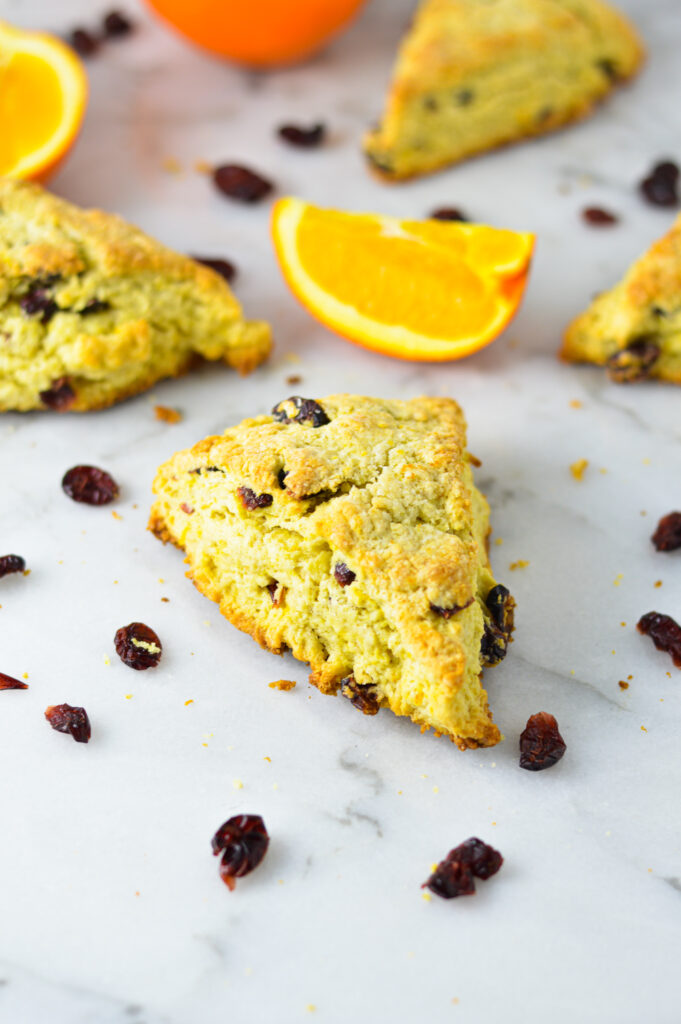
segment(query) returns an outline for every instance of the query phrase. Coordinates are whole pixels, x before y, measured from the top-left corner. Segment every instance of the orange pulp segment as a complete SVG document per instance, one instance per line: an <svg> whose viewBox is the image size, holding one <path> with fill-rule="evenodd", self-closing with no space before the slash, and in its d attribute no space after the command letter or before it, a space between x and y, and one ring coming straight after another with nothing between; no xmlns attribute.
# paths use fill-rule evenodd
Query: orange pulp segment
<svg viewBox="0 0 681 1024"><path fill-rule="evenodd" d="M460 358L491 342L509 322L520 302L526 284L534 242L534 235L457 222L429 221L405 221L377 215L348 213L319 208L295 198L284 198L275 205L273 215L273 241L285 277L291 289L311 313L336 332L371 349L405 359L446 360Z"/></svg>
<svg viewBox="0 0 681 1024"><path fill-rule="evenodd" d="M74 52L57 38L43 33L25 32L0 21L0 174L8 177L44 180L62 159L74 141L84 114L87 96L87 80L82 64Z"/></svg>

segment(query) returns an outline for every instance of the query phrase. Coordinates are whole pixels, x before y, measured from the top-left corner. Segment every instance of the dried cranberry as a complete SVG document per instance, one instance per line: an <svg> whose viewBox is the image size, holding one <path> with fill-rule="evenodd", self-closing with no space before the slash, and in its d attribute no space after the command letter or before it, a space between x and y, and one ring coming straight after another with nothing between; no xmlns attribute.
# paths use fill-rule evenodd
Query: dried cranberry
<svg viewBox="0 0 681 1024"><path fill-rule="evenodd" d="M430 603L430 610L435 614L447 620L453 616L471 605L475 600L473 596L464 605L454 605L447 607L440 606Z"/></svg>
<svg viewBox="0 0 681 1024"><path fill-rule="evenodd" d="M41 323L47 324L59 310L58 306L46 290L50 282L39 281L34 283L30 290L20 298L19 303L22 310L26 315L35 316L39 314Z"/></svg>
<svg viewBox="0 0 681 1024"><path fill-rule="evenodd" d="M437 865L436 869L422 886L442 898L449 899L465 895L475 894L475 881L470 867L460 861L445 859Z"/></svg>
<svg viewBox="0 0 681 1024"><path fill-rule="evenodd" d="M60 377L52 382L49 389L39 392L40 399L46 407L55 411L65 411L72 405L76 395L68 377Z"/></svg>
<svg viewBox="0 0 681 1024"><path fill-rule="evenodd" d="M94 466L80 465L74 467L67 472L62 479L62 487L65 493L74 501L97 506L108 504L118 497L119 491L118 485L108 473Z"/></svg>
<svg viewBox="0 0 681 1024"><path fill-rule="evenodd" d="M113 640L116 651L123 663L136 670L145 670L159 665L162 653L161 641L155 631L143 623L134 622L118 629Z"/></svg>
<svg viewBox="0 0 681 1024"><path fill-rule="evenodd" d="M286 486L285 480L288 473L283 468L278 471L277 477L277 481L280 489L285 490Z"/></svg>
<svg viewBox="0 0 681 1024"><path fill-rule="evenodd" d="M250 488L241 486L237 488L237 493L244 508L250 511L271 506L273 502L273 498L271 494L265 493L257 494Z"/></svg>
<svg viewBox="0 0 681 1024"><path fill-rule="evenodd" d="M545 712L539 712L528 719L526 726L520 737L520 767L530 771L539 771L549 768L558 762L564 756L566 745L560 734L557 721L553 715Z"/></svg>
<svg viewBox="0 0 681 1024"><path fill-rule="evenodd" d="M27 690L29 685L4 673L0 672L0 690Z"/></svg>
<svg viewBox="0 0 681 1024"><path fill-rule="evenodd" d="M345 587L353 583L356 577L356 573L351 570L344 562L337 562L334 567L333 573L337 583L342 587Z"/></svg>
<svg viewBox="0 0 681 1024"><path fill-rule="evenodd" d="M307 424L315 428L328 424L330 420L321 405L314 400L303 398L299 396L292 396L273 406L272 415L276 421L287 423L295 422Z"/></svg>
<svg viewBox="0 0 681 1024"><path fill-rule="evenodd" d="M226 821L216 832L211 843L213 854L217 856L221 853L220 876L231 891L235 888L235 879L247 875L257 867L265 856L269 843L269 838L262 816L245 814L235 816Z"/></svg>
<svg viewBox="0 0 681 1024"><path fill-rule="evenodd" d="M110 304L107 300L92 299L82 308L76 311L80 316L85 316L107 311L111 308Z"/></svg>
<svg viewBox="0 0 681 1024"><path fill-rule="evenodd" d="M82 57L87 57L93 55L99 48L99 40L88 31L82 28L76 28L70 34L69 41L74 50Z"/></svg>
<svg viewBox="0 0 681 1024"><path fill-rule="evenodd" d="M655 165L648 176L640 183L640 189L644 197L651 203L658 206L671 207L678 205L679 200L678 191L679 167L672 161L664 161Z"/></svg>
<svg viewBox="0 0 681 1024"><path fill-rule="evenodd" d="M366 715L376 715L380 709L380 705L373 686L369 684L358 684L352 674L340 681L341 692L352 704L356 708Z"/></svg>
<svg viewBox="0 0 681 1024"><path fill-rule="evenodd" d="M494 666L503 660L507 653L509 638L508 636L489 623L485 622L481 642L481 662L483 666L488 667Z"/></svg>
<svg viewBox="0 0 681 1024"><path fill-rule="evenodd" d="M70 734L76 742L87 743L91 736L91 727L87 713L83 707L74 707L67 704L63 704L48 707L44 713L52 728L57 731Z"/></svg>
<svg viewBox="0 0 681 1024"><path fill-rule="evenodd" d="M681 626L670 616L654 612L649 612L641 617L636 627L640 633L650 636L658 650L669 653L675 666L681 668Z"/></svg>
<svg viewBox="0 0 681 1024"><path fill-rule="evenodd" d="M246 203L254 203L262 199L272 191L273 184L263 177L245 167L237 165L223 165L216 168L213 173L213 180L218 190L228 197Z"/></svg>
<svg viewBox="0 0 681 1024"><path fill-rule="evenodd" d="M595 226L610 226L618 223L619 219L617 216L604 209L596 207L589 207L582 210L582 217L588 223Z"/></svg>
<svg viewBox="0 0 681 1024"><path fill-rule="evenodd" d="M650 376L650 372L659 358L660 348L657 343L644 337L631 342L628 346L615 352L608 358L606 365L610 379L617 383L632 383L646 379Z"/></svg>
<svg viewBox="0 0 681 1024"><path fill-rule="evenodd" d="M326 132L325 126L320 122L308 128L304 128L299 126L287 124L278 129L278 134L280 138L293 146L304 148L313 148L320 145L324 141Z"/></svg>
<svg viewBox="0 0 681 1024"><path fill-rule="evenodd" d="M610 58L602 58L596 61L596 65L604 74L609 80L614 82L619 80L620 74L616 62Z"/></svg>
<svg viewBox="0 0 681 1024"><path fill-rule="evenodd" d="M206 257L192 256L191 258L197 262L208 267L217 273L228 282L232 281L236 274L236 268L233 263L225 259L219 258L210 258Z"/></svg>
<svg viewBox="0 0 681 1024"><path fill-rule="evenodd" d="M25 570L25 560L20 556L12 554L0 556L0 578L11 573L22 572Z"/></svg>
<svg viewBox="0 0 681 1024"><path fill-rule="evenodd" d="M126 15L119 11L114 10L105 15L102 23L104 35L108 38L119 38L127 35L131 33L133 29L133 25Z"/></svg>
<svg viewBox="0 0 681 1024"><path fill-rule="evenodd" d="M681 512L675 511L661 518L654 533L651 538L653 544L658 551L669 551L678 549L681 545Z"/></svg>
<svg viewBox="0 0 681 1024"><path fill-rule="evenodd" d="M497 850L475 837L471 837L448 853L446 860L451 861L457 861L469 867L475 877L485 880L497 873L503 863L503 857Z"/></svg>
<svg viewBox="0 0 681 1024"><path fill-rule="evenodd" d="M514 615L515 601L506 587L498 584L488 592L485 602L494 623L502 632L509 636L512 632L514 627Z"/></svg>
<svg viewBox="0 0 681 1024"><path fill-rule="evenodd" d="M435 219L445 221L464 222L468 222L469 218L457 208L451 207L441 207L434 210L430 213L430 219Z"/></svg>

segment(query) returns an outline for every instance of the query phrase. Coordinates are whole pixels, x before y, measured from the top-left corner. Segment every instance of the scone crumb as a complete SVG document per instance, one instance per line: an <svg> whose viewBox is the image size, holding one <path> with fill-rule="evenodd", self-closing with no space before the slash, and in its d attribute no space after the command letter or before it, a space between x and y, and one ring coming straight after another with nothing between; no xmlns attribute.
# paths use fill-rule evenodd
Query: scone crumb
<svg viewBox="0 0 681 1024"><path fill-rule="evenodd" d="M271 763L271 758L268 756L264 756L263 759L269 763Z"/></svg>
<svg viewBox="0 0 681 1024"><path fill-rule="evenodd" d="M422 894L422 899L428 902L432 901L431 900L431 896L429 892L425 892L423 893Z"/></svg>
<svg viewBox="0 0 681 1024"><path fill-rule="evenodd" d="M154 410L155 416L157 420L171 424L179 423L182 419L182 414L176 409L161 405L155 405Z"/></svg>
<svg viewBox="0 0 681 1024"><path fill-rule="evenodd" d="M109 667L111 663L110 658L106 653L103 657L104 664Z"/></svg>
<svg viewBox="0 0 681 1024"><path fill-rule="evenodd" d="M627 624L626 621L621 621L620 624L621 627L626 627Z"/></svg>
<svg viewBox="0 0 681 1024"><path fill-rule="evenodd" d="M577 399L573 399L569 401L569 406L574 409L579 409L583 407L583 403L579 400Z"/></svg>
<svg viewBox="0 0 681 1024"><path fill-rule="evenodd" d="M298 374L290 374L285 379L285 383L289 386L299 385L302 381L302 377Z"/></svg>
<svg viewBox="0 0 681 1024"><path fill-rule="evenodd" d="M571 464L569 468L572 475L577 481L581 481L586 470L589 464L588 460L582 458Z"/></svg>
<svg viewBox="0 0 681 1024"><path fill-rule="evenodd" d="M233 788L239 790L244 788L244 786L243 781L239 779L235 779L234 781L233 779Z"/></svg>
<svg viewBox="0 0 681 1024"><path fill-rule="evenodd" d="M496 546L500 546L504 543L503 538L499 537L497 537L494 542Z"/></svg>
<svg viewBox="0 0 681 1024"><path fill-rule="evenodd" d="M613 582L614 587L615 586L620 586L623 578L623 573L618 573Z"/></svg>
<svg viewBox="0 0 681 1024"><path fill-rule="evenodd" d="M162 162L162 167L165 172L172 174L178 175L182 173L182 165L178 159L172 156L166 156Z"/></svg>
<svg viewBox="0 0 681 1024"><path fill-rule="evenodd" d="M648 731L647 729L644 725L641 725L641 731L648 733L646 732Z"/></svg>
<svg viewBox="0 0 681 1024"><path fill-rule="evenodd" d="M194 699L189 699L184 702L184 706L187 706L194 703Z"/></svg>
<svg viewBox="0 0 681 1024"><path fill-rule="evenodd" d="M123 521L123 516L114 510L112 510L112 514L111 512L113 518L119 521Z"/></svg>
<svg viewBox="0 0 681 1024"><path fill-rule="evenodd" d="M161 599L160 600L165 603L168 603L170 599L167 597L161 597Z"/></svg>
<svg viewBox="0 0 681 1024"><path fill-rule="evenodd" d="M621 680L618 683L618 685L623 691L629 688L629 683L625 681Z"/></svg>
<svg viewBox="0 0 681 1024"><path fill-rule="evenodd" d="M657 588L658 588L662 586L662 580L657 580L656 582L655 580L654 587Z"/></svg>
<svg viewBox="0 0 681 1024"><path fill-rule="evenodd" d="M212 174L214 169L213 165L205 160L199 159L194 162L193 168L197 173L206 174Z"/></svg>
<svg viewBox="0 0 681 1024"><path fill-rule="evenodd" d="M315 1004L307 1004L306 1009L306 1011L311 1013L316 1011L317 1008Z"/></svg>
<svg viewBox="0 0 681 1024"><path fill-rule="evenodd" d="M281 680L274 681L268 684L269 688L273 688L282 691L288 691L293 689L296 685L296 681L292 680L281 679Z"/></svg>
<svg viewBox="0 0 681 1024"><path fill-rule="evenodd" d="M516 561L509 564L509 570L514 571L519 569L523 569L529 566L530 562L527 560L520 559Z"/></svg>

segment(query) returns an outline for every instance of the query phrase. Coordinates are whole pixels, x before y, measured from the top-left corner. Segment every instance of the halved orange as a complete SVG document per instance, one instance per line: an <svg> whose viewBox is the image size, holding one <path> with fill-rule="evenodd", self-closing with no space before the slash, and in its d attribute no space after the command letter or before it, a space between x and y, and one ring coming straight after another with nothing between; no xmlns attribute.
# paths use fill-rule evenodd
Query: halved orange
<svg viewBox="0 0 681 1024"><path fill-rule="evenodd" d="M29 178L43 181L55 170L74 142L84 115L88 93L87 78L80 60L70 48L52 35L21 30L0 21L0 175L15 178Z"/></svg>
<svg viewBox="0 0 681 1024"><path fill-rule="evenodd" d="M441 361L461 358L490 343L502 331L517 310L525 288L534 244L534 235L467 223L432 220L410 221L370 214L359 214L319 208L295 198L283 198L274 205L272 226L274 245L285 278L298 300L318 319L339 334L370 349L404 359Z"/></svg>

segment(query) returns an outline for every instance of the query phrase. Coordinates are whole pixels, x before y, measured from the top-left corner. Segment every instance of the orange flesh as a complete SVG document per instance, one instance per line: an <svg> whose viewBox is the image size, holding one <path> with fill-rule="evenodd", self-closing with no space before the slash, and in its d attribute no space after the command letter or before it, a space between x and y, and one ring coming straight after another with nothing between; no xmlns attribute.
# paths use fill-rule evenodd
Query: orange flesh
<svg viewBox="0 0 681 1024"><path fill-rule="evenodd" d="M31 54L16 52L11 54L7 63L0 67L0 174L8 174L25 154L37 150L56 134L62 119L64 103L62 89L59 77L53 67L44 60Z"/></svg>
<svg viewBox="0 0 681 1024"><path fill-rule="evenodd" d="M372 219L308 208L297 229L297 249L301 265L318 286L365 316L386 325L399 325L421 335L450 341L480 335L498 317L500 289L507 301L523 288L525 268L518 261L524 257L514 232L462 228L459 235L452 231L452 225L435 222L403 222L402 230L409 237L396 233L382 233L381 225Z"/></svg>

